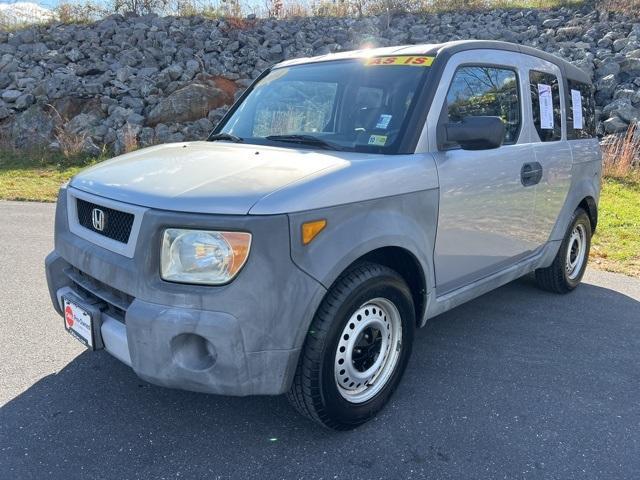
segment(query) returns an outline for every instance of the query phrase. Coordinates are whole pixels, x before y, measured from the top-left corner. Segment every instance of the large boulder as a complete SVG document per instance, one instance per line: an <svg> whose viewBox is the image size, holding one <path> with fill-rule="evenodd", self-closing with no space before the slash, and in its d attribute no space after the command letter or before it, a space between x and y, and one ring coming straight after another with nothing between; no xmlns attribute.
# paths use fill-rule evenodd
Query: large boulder
<svg viewBox="0 0 640 480"><path fill-rule="evenodd" d="M630 99L628 98L620 97L604 107L602 113L606 116L617 116L627 123L639 121L640 117L640 110L634 107Z"/></svg>
<svg viewBox="0 0 640 480"><path fill-rule="evenodd" d="M9 108L8 109L4 103L0 101L0 120L2 120L10 116L12 112Z"/></svg>
<svg viewBox="0 0 640 480"><path fill-rule="evenodd" d="M596 90L595 99L598 104L604 104L614 95L615 89L618 84L618 80L614 74L610 74L600 79L596 84Z"/></svg>
<svg viewBox="0 0 640 480"><path fill-rule="evenodd" d="M35 102L35 97L31 94L21 94L16 100L14 106L17 110L23 110L27 108Z"/></svg>
<svg viewBox="0 0 640 480"><path fill-rule="evenodd" d="M556 36L560 39L565 39L576 38L580 37L583 33L583 28L579 26L570 26L558 28L556 32Z"/></svg>
<svg viewBox="0 0 640 480"><path fill-rule="evenodd" d="M54 118L50 112L37 105L33 105L20 114L16 115L12 125L12 137L15 148L30 149L48 145L52 140L54 135L55 123Z"/></svg>
<svg viewBox="0 0 640 480"><path fill-rule="evenodd" d="M19 90L9 89L4 91L3 91L1 95L2 100L3 100L8 103L12 103L16 101L22 94Z"/></svg>
<svg viewBox="0 0 640 480"><path fill-rule="evenodd" d="M101 117L94 113L81 113L74 117L66 124L65 129L68 132L72 134L80 134L98 125L101 121Z"/></svg>
<svg viewBox="0 0 640 480"><path fill-rule="evenodd" d="M618 117L615 116L608 119L604 122L604 128L606 133L611 134L624 132L628 129L628 124Z"/></svg>
<svg viewBox="0 0 640 480"><path fill-rule="evenodd" d="M600 64L596 71L596 75L599 79L610 75L614 75L614 78L620 71L620 64L614 60L610 58Z"/></svg>
<svg viewBox="0 0 640 480"><path fill-rule="evenodd" d="M210 83L193 83L187 86L177 90L154 106L148 114L146 124L149 126L154 126L160 123L169 123L194 121L206 117L209 111L232 103L233 101L233 95L214 82Z"/></svg>
<svg viewBox="0 0 640 480"><path fill-rule="evenodd" d="M551 18L543 21L543 27L548 28L555 28L559 26L562 22L562 20L557 18Z"/></svg>
<svg viewBox="0 0 640 480"><path fill-rule="evenodd" d="M621 63L620 68L621 66L621 72L628 75L632 77L640 76L640 58L626 57Z"/></svg>

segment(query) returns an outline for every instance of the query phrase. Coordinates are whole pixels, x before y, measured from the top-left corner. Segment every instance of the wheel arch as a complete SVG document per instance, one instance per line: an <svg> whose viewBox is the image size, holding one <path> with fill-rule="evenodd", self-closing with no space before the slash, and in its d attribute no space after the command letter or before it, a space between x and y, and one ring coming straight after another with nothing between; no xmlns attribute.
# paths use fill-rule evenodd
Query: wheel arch
<svg viewBox="0 0 640 480"><path fill-rule="evenodd" d="M556 223L549 237L549 241L560 241L564 238L570 219L577 208L581 207L585 209L592 223L592 232L595 231L595 224L597 224L597 207L599 195L599 177L592 175L587 175L583 172L582 176L573 178L567 197L562 208L557 218ZM586 168L589 164L585 164L581 167Z"/></svg>
<svg viewBox="0 0 640 480"><path fill-rule="evenodd" d="M595 233L597 225L598 219L598 206L596 200L591 196L587 196L582 199L578 205L578 208L584 209L589 217L591 225L591 234Z"/></svg>
<svg viewBox="0 0 640 480"><path fill-rule="evenodd" d="M386 266L397 272L405 281L410 289L414 305L416 321L417 326L420 326L426 310L427 300L427 278L423 267L415 255L409 250L405 248L397 246L387 246L374 249L362 255L349 264L339 275L334 282L343 274L363 262L371 262Z"/></svg>

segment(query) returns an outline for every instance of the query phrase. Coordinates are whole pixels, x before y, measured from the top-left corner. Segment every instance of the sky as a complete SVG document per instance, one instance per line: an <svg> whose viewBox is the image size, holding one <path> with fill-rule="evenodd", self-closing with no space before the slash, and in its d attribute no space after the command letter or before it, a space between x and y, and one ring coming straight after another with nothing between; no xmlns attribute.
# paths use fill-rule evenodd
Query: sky
<svg viewBox="0 0 640 480"><path fill-rule="evenodd" d="M60 1L54 0L44 0L40 1L31 1L28 3L34 3L41 6L49 8L55 7L59 2ZM6 4L19 3L19 0L15 0L17 1L0 1L0 4Z"/></svg>
<svg viewBox="0 0 640 480"><path fill-rule="evenodd" d="M29 3L33 3L47 8L52 8L56 6L60 3L58 0L40 0L36 1L24 0ZM1 0L0 0L0 4L22 3L22 0L11 1Z"/></svg>
<svg viewBox="0 0 640 480"><path fill-rule="evenodd" d="M18 0L0 0L0 4L6 4L17 3L21 1L26 1L30 3L34 3L41 6L51 9L56 7L59 3L82 3L84 2L81 0ZM256 6L265 4L263 0L244 0L241 4L249 6L254 5ZM99 5L102 4L109 3L104 0L91 0L91 2Z"/></svg>

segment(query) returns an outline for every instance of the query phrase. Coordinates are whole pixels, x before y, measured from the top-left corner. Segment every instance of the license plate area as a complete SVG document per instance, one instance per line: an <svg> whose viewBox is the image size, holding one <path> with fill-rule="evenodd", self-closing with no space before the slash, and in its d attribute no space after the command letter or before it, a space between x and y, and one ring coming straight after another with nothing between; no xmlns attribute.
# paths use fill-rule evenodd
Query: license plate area
<svg viewBox="0 0 640 480"><path fill-rule="evenodd" d="M91 350L96 350L96 340L95 329L96 315L91 312L74 299L63 296L64 325L66 330L73 336Z"/></svg>

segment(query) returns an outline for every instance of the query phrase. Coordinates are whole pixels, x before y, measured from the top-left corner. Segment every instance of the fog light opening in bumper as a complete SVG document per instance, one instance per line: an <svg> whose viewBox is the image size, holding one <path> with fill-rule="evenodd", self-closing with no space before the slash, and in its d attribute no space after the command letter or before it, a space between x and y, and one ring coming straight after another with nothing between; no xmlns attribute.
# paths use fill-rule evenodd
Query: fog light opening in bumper
<svg viewBox="0 0 640 480"><path fill-rule="evenodd" d="M171 348L174 361L181 367L188 370L199 371L203 371L213 367L217 359L217 353L215 348L212 343L205 338L199 335L191 333L185 333L174 337L171 341Z"/></svg>

